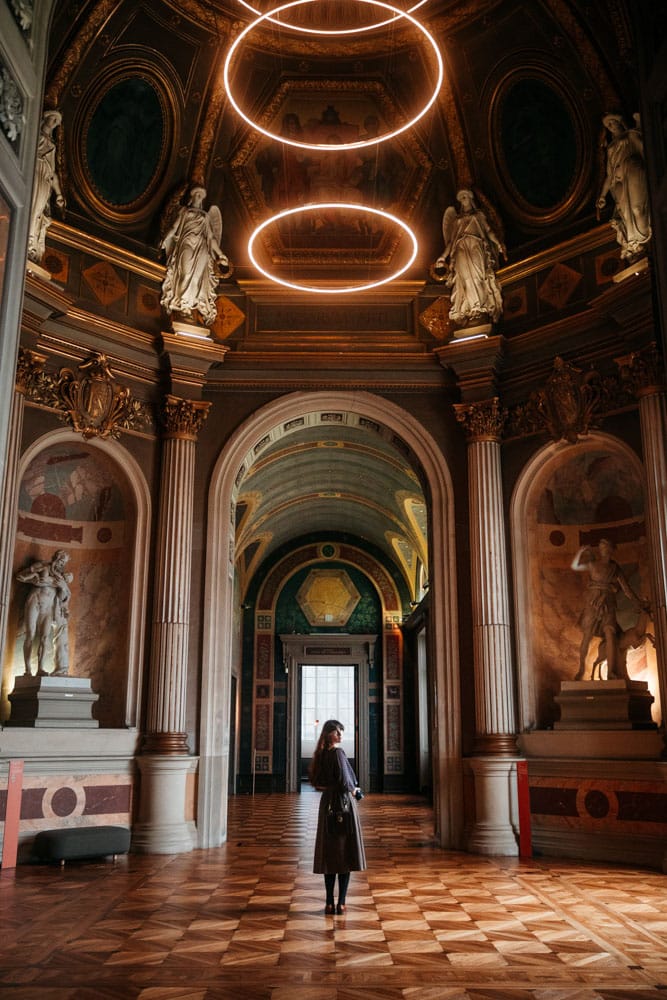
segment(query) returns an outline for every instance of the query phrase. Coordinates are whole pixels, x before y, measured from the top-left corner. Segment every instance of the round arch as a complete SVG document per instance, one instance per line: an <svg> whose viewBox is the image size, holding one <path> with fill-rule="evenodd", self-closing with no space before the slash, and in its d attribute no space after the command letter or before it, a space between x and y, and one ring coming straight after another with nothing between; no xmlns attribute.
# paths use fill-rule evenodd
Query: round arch
<svg viewBox="0 0 667 1000"><path fill-rule="evenodd" d="M85 441L85 448L102 453L110 459L127 485L135 507L135 538L131 550L133 554L131 577L127 582L128 591L131 597L128 612L128 640L125 652L128 661L127 686L125 702L125 728L132 729L138 728L141 698L143 653L145 632L145 613L148 575L151 508L151 498L143 472L135 459L118 441L94 438ZM35 440L22 455L18 464L17 483L21 482L31 462L46 449L62 444L82 446L82 437L71 430L65 428L49 432Z"/></svg>
<svg viewBox="0 0 667 1000"><path fill-rule="evenodd" d="M614 436L600 432L592 432L575 444L562 441L552 442L538 450L526 464L516 483L510 503L510 524L511 528L517 653L517 673L519 704L519 731L524 732L538 727L536 672L534 668L535 652L533 635L534 583L532 576L533 535L531 531L531 503L546 473L558 463L572 457L576 448L579 452L603 449L623 461L636 482L644 483L644 471L640 458L630 446Z"/></svg>
<svg viewBox="0 0 667 1000"><path fill-rule="evenodd" d="M460 848L463 828L460 701L456 591L455 534L452 481L444 456L427 430L409 413L385 399L366 392L352 391L293 392L261 408L238 428L222 450L214 468L209 491L201 707L199 792L197 817L199 847L217 846L225 840L227 808L226 795L229 758L229 734L234 565L234 532L233 497L238 471L250 447L269 433L273 427L310 412L332 408L349 410L386 426L409 446L419 463L428 484L431 506L429 522L433 565L431 569L430 588L432 604L430 641L436 697L433 734L434 804L437 834L443 847Z"/></svg>

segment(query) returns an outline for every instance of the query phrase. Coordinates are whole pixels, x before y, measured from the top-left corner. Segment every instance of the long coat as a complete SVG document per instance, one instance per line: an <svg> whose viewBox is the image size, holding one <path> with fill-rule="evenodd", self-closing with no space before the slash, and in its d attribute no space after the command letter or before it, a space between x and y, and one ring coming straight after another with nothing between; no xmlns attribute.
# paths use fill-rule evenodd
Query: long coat
<svg viewBox="0 0 667 1000"><path fill-rule="evenodd" d="M317 777L317 787L322 789L315 846L313 872L320 874L336 874L364 870L367 866L361 828L355 799L352 793L357 785L357 780L345 753L339 745L322 752L319 773ZM352 822L350 832L331 834L327 832L326 816L329 805L340 791L347 791L350 797Z"/></svg>

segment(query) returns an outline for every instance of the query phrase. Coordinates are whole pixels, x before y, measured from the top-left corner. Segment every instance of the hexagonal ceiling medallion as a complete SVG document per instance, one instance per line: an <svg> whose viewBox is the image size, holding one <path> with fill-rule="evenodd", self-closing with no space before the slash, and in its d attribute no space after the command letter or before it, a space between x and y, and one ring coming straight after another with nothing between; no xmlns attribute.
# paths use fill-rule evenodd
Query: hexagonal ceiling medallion
<svg viewBox="0 0 667 1000"><path fill-rule="evenodd" d="M345 626L360 599L360 595L351 579L344 570L315 569L310 571L299 590L296 600L311 626Z"/></svg>

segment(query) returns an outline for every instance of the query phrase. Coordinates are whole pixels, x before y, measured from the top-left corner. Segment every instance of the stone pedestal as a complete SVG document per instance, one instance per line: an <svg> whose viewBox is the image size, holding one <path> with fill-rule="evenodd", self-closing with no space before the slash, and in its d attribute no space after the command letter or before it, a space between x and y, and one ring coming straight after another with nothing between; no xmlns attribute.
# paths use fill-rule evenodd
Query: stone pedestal
<svg viewBox="0 0 667 1000"><path fill-rule="evenodd" d="M70 676L24 676L16 677L13 691L8 695L11 706L11 713L7 725L40 728L96 728L100 725L92 716L92 708L100 696L92 691L90 679Z"/></svg>
<svg viewBox="0 0 667 1000"><path fill-rule="evenodd" d="M646 682L620 679L599 681L562 681L560 693L554 700L560 706L561 718L554 725L554 730L654 730L658 727L651 717L651 706L654 701Z"/></svg>

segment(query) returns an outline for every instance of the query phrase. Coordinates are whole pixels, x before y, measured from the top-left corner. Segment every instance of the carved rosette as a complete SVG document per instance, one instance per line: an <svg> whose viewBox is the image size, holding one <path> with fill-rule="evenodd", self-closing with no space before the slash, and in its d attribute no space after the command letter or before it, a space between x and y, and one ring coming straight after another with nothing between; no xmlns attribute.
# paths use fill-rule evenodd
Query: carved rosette
<svg viewBox="0 0 667 1000"><path fill-rule="evenodd" d="M615 359L622 380L629 384L637 398L644 396L664 392L666 388L665 371L662 357L659 353L654 343L645 349L620 358Z"/></svg>
<svg viewBox="0 0 667 1000"><path fill-rule="evenodd" d="M501 406L498 396L491 399L476 403L464 404L454 404L457 421L463 425L469 442L478 441L500 441L507 418L507 410Z"/></svg>
<svg viewBox="0 0 667 1000"><path fill-rule="evenodd" d="M47 357L25 348L19 348L16 371L15 390L26 397L38 394L44 375L43 369Z"/></svg>
<svg viewBox="0 0 667 1000"><path fill-rule="evenodd" d="M137 429L148 424L148 414L144 405L133 398L129 388L116 384L104 354L96 353L81 364L76 372L68 368L61 369L53 385L59 408L63 410L72 427L86 439L97 437L105 439L118 437L122 429Z"/></svg>
<svg viewBox="0 0 667 1000"><path fill-rule="evenodd" d="M163 438L168 439L176 439L196 441L199 433L207 417L211 404L207 402L184 399L173 395L168 395L165 401L162 414Z"/></svg>

